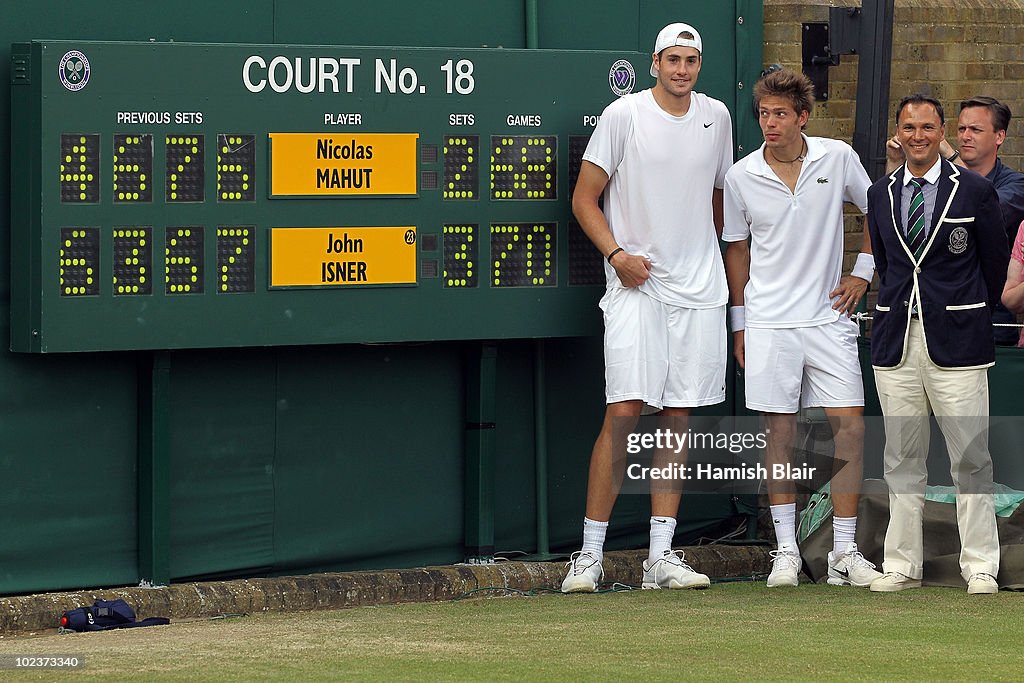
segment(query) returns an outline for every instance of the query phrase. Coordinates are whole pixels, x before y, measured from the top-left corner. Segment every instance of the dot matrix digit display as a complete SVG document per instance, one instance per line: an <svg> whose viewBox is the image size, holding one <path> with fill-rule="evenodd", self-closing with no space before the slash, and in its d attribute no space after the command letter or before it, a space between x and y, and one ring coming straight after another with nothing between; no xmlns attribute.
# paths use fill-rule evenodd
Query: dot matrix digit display
<svg viewBox="0 0 1024 683"><path fill-rule="evenodd" d="M603 285L606 281L604 265L604 258L583 231L577 221L571 219L568 225L569 249L569 285Z"/></svg>
<svg viewBox="0 0 1024 683"><path fill-rule="evenodd" d="M569 135L568 150L569 157L568 161L569 181L569 197L572 197L581 167L585 151L590 139L590 135Z"/></svg>
<svg viewBox="0 0 1024 683"><path fill-rule="evenodd" d="M165 198L167 202L203 202L205 198L204 135L190 135L184 136L170 135L165 137L166 157L165 190Z"/></svg>
<svg viewBox="0 0 1024 683"><path fill-rule="evenodd" d="M604 258L586 235L576 220L570 219L568 226L569 250L569 285L605 285ZM584 154L591 135L569 135L568 145L569 197L573 195L580 171ZM603 205L603 196L598 203Z"/></svg>
<svg viewBox="0 0 1024 683"><path fill-rule="evenodd" d="M61 134L60 191L62 202L95 203L99 201L99 156L100 134Z"/></svg>
<svg viewBox="0 0 1024 683"><path fill-rule="evenodd" d="M82 296L99 294L99 270L100 232L99 228L72 227L60 229L61 242L59 256L59 280L61 296Z"/></svg>
<svg viewBox="0 0 1024 683"><path fill-rule="evenodd" d="M557 200L557 137L552 135L532 136L491 136L491 149L490 196L492 200L528 199Z"/></svg>
<svg viewBox="0 0 1024 683"><path fill-rule="evenodd" d="M125 227L115 229L113 235L113 292L114 296L137 295L148 295L152 293L152 244L150 227Z"/></svg>
<svg viewBox="0 0 1024 683"><path fill-rule="evenodd" d="M255 233L254 226L220 226L217 230L217 292L224 293L251 292L255 291L254 266L254 247Z"/></svg>
<svg viewBox="0 0 1024 683"><path fill-rule="evenodd" d="M478 286L478 246L479 242L477 238L478 224L465 224L457 225L445 224L443 228L443 287L448 288L474 288Z"/></svg>
<svg viewBox="0 0 1024 683"><path fill-rule="evenodd" d="M479 136L473 136L447 137L443 148L444 160L444 177L443 200L476 200L479 184Z"/></svg>
<svg viewBox="0 0 1024 683"><path fill-rule="evenodd" d="M138 202L152 202L153 135L149 134L127 135L115 133L113 147L113 194L115 203Z"/></svg>
<svg viewBox="0 0 1024 683"><path fill-rule="evenodd" d="M217 138L217 201L255 201L255 135L219 134Z"/></svg>
<svg viewBox="0 0 1024 683"><path fill-rule="evenodd" d="M491 224L490 229L490 253L492 269L492 287L553 286L557 284L556 269L556 223L513 223L509 224Z"/></svg>
<svg viewBox="0 0 1024 683"><path fill-rule="evenodd" d="M204 292L204 228L200 226L188 226L186 227L168 227L165 236L165 293L170 294L200 294Z"/></svg>

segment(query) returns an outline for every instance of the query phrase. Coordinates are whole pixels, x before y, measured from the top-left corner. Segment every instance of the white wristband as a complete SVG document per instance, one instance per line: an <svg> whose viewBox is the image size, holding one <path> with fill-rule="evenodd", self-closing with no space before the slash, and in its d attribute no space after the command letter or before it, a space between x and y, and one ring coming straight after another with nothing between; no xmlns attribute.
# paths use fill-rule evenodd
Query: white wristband
<svg viewBox="0 0 1024 683"><path fill-rule="evenodd" d="M872 254L863 253L859 253L855 264L851 272L852 276L862 278L870 283L873 278L875 270L875 262Z"/></svg>
<svg viewBox="0 0 1024 683"><path fill-rule="evenodd" d="M729 319L730 327L733 332L745 330L745 306L731 306L729 309Z"/></svg>

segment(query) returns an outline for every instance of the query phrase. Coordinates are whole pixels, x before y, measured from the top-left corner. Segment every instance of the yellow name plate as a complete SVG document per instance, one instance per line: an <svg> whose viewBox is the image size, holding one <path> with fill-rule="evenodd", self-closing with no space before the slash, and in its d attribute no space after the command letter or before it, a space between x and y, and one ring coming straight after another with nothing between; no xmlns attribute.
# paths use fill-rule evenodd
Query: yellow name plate
<svg viewBox="0 0 1024 683"><path fill-rule="evenodd" d="M334 134L306 133L269 133L271 153L270 195L284 197L307 196L400 196L417 194L417 133L374 134L368 133Z"/></svg>
<svg viewBox="0 0 1024 683"><path fill-rule="evenodd" d="M270 229L270 287L326 287L358 285L416 284L416 250L417 232L414 226L389 227L274 228Z"/></svg>

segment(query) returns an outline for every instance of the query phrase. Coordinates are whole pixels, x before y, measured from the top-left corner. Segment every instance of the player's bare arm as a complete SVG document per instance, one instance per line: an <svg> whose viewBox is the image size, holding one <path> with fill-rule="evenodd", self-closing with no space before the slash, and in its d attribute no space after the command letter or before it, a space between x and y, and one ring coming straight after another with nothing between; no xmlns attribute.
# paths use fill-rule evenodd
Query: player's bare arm
<svg viewBox="0 0 1024 683"><path fill-rule="evenodd" d="M869 279L852 274L841 278L839 285L830 293L830 298L834 298L833 309L851 316L866 292L869 283ZM863 232L861 254L872 255L870 236L867 226L866 216L863 220Z"/></svg>
<svg viewBox="0 0 1024 683"><path fill-rule="evenodd" d="M746 239L728 243L724 257L727 279L730 295L730 307L744 307L744 290L749 279L750 255L749 243ZM745 363L744 344L745 335L743 329L733 329L733 343L734 355L739 366L743 368Z"/></svg>
<svg viewBox="0 0 1024 683"><path fill-rule="evenodd" d="M629 288L643 284L650 276L650 262L645 256L631 254L620 248L613 235L598 202L608 182L608 175L594 163L583 160L572 200L573 212L583 231L616 271L618 277L623 286Z"/></svg>

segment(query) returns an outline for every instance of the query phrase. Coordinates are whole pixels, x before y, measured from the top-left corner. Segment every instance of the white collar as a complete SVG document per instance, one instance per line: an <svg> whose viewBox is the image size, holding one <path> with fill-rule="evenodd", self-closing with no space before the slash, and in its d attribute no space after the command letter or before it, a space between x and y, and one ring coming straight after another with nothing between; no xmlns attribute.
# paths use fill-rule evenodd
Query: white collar
<svg viewBox="0 0 1024 683"><path fill-rule="evenodd" d="M936 184L941 174L941 154L935 162L923 176L921 176L931 184ZM904 164L904 175L902 184L904 186L908 185L913 177L908 168Z"/></svg>
<svg viewBox="0 0 1024 683"><path fill-rule="evenodd" d="M756 175L767 176L774 173L763 155L767 144L763 142L758 151L750 155L746 170L751 173ZM824 145L816 138L812 138L803 133L801 133L807 148L804 158L804 162L811 162L816 161L824 157L827 151Z"/></svg>

